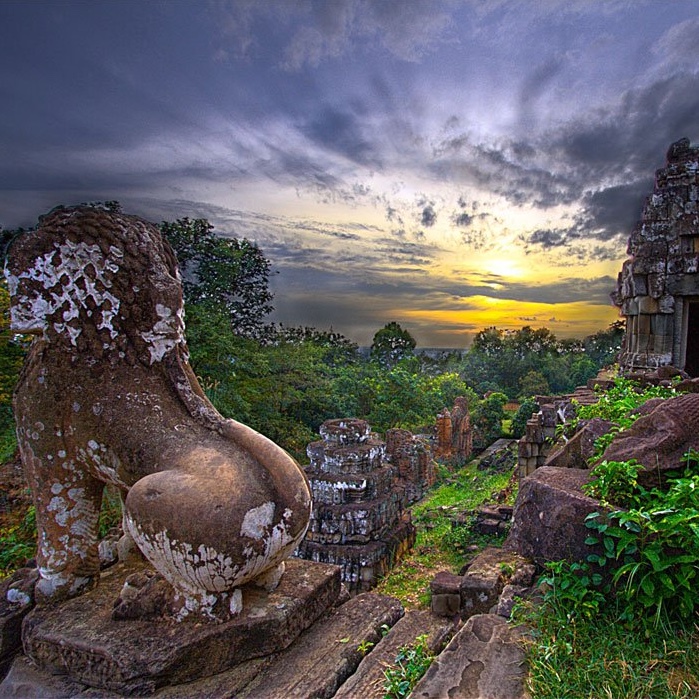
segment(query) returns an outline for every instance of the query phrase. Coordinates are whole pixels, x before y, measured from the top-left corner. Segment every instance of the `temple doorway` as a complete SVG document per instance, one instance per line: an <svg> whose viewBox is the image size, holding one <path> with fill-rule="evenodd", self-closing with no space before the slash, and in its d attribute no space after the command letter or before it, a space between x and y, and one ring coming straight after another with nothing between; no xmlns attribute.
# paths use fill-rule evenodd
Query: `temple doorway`
<svg viewBox="0 0 699 699"><path fill-rule="evenodd" d="M699 377L699 301L693 301L688 303L688 310L686 332L685 370L691 377Z"/></svg>

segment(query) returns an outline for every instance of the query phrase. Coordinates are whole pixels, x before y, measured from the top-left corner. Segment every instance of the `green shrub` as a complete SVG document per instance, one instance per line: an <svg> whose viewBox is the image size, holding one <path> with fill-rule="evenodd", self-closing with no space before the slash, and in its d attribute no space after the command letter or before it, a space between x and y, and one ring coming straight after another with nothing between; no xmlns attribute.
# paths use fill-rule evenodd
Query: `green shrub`
<svg viewBox="0 0 699 699"><path fill-rule="evenodd" d="M593 572L589 564L580 562L555 561L545 564L546 572L539 580L545 586L544 601L553 607L569 620L575 617L581 617L585 619L593 618L604 605L606 598L602 587L603 581L602 575L597 572Z"/></svg>
<svg viewBox="0 0 699 699"><path fill-rule="evenodd" d="M687 466L683 476L669 479L667 490L654 489L649 492L635 484L636 465L628 462L603 462L597 469L601 472L613 465L614 475L609 478L603 473L597 479L608 483L613 482L615 492L620 494L628 510L616 510L605 516L595 512L588 516L586 525L597 533L586 540L589 545L602 545L603 553L589 555L588 561L603 567L610 563L615 566L612 579L617 595L627 603L622 617L629 621L635 616L652 614L656 625L661 621L668 622L675 618L688 619L699 605L699 476L695 451L687 453Z"/></svg>
<svg viewBox="0 0 699 699"><path fill-rule="evenodd" d="M588 483L583 485L582 489L586 494L596 498L605 503L623 507L628 507L639 504L647 492L638 483L637 477L639 472L645 468L633 458L629 461L603 461L594 467L591 472L593 479Z"/></svg>
<svg viewBox="0 0 699 699"><path fill-rule="evenodd" d="M408 696L418 681L425 673L431 664L434 657L427 645L427 633L417 637L414 643L401 647L396 657L395 666L389 667L384 671L385 680L384 685L384 699L401 699Z"/></svg>

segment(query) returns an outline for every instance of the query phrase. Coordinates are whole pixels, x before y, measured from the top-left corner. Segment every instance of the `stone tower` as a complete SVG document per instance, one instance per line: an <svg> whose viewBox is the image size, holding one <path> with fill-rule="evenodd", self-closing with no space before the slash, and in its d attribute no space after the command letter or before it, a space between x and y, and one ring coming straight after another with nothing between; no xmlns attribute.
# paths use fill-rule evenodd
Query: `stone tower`
<svg viewBox="0 0 699 699"><path fill-rule="evenodd" d="M309 528L296 553L298 557L341 566L343 580L352 594L371 589L414 543L416 531L410 520L405 487L400 481L397 467L386 461L386 444L372 436L370 426L366 421L350 418L325 421L319 429L322 440L310 444L307 450L311 464L306 467L314 502Z"/></svg>
<svg viewBox="0 0 699 699"><path fill-rule="evenodd" d="M619 357L620 368L625 372L652 370L669 364L684 370L692 376L699 376L699 147L691 147L689 139L684 138L669 146L666 166L656 172L654 191L646 201L641 218L631 233L628 246L629 257L624 263L612 298L626 320L625 342Z"/></svg>

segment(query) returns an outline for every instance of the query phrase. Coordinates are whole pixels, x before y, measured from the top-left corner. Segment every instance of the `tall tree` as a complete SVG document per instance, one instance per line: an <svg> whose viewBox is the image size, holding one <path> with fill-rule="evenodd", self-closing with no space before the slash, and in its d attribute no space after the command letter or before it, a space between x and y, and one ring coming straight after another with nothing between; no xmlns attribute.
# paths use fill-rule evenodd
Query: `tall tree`
<svg viewBox="0 0 699 699"><path fill-rule="evenodd" d="M403 329L397 322L390 322L377 332L374 336L371 348L371 356L377 359L382 365L391 367L401 360L414 355L413 351L416 345L416 341L408 331Z"/></svg>
<svg viewBox="0 0 699 699"><path fill-rule="evenodd" d="M186 305L203 304L225 310L235 334L253 338L261 333L264 326L264 319L273 309L271 302L273 298L268 283L271 265L254 242L244 239L218 237L213 232L213 226L205 219L182 218L172 222L162 222L160 228L176 252L183 282Z"/></svg>

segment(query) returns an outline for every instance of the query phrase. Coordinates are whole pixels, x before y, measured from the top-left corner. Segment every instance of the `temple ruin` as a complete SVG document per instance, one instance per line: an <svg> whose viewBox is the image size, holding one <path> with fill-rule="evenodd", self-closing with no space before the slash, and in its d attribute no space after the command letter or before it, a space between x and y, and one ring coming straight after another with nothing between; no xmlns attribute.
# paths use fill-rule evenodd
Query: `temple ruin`
<svg viewBox="0 0 699 699"><path fill-rule="evenodd" d="M620 369L626 373L652 370L669 365L682 369L692 376L699 376L699 147L691 147L689 139L683 138L670 146L665 167L656 171L654 191L646 201L641 218L631 233L628 246L629 257L624 263L612 298L626 320L625 342L619 357Z"/></svg>
<svg viewBox="0 0 699 699"><path fill-rule="evenodd" d="M319 429L322 440L311 443L307 450L311 463L305 470L310 482L314 505L308 531L295 554L302 558L341 566L343 581L352 594L370 589L414 543L415 533L408 510L406 488L399 478L398 467L386 460L386 444L374 436L368 422L356 419L337 419L324 422Z"/></svg>

